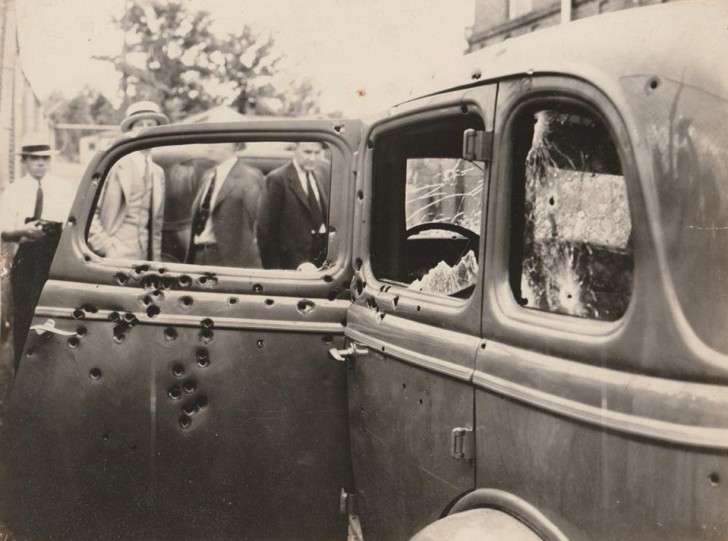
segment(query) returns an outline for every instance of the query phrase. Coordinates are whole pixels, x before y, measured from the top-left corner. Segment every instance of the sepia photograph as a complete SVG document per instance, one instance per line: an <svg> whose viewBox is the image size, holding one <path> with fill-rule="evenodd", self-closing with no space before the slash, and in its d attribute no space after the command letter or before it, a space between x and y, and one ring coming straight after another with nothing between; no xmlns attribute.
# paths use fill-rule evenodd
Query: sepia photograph
<svg viewBox="0 0 728 541"><path fill-rule="evenodd" d="M476 540L727 541L728 533L728 67L728 4L723 0L99 0L0 0L0 540L472 541Z"/></svg>

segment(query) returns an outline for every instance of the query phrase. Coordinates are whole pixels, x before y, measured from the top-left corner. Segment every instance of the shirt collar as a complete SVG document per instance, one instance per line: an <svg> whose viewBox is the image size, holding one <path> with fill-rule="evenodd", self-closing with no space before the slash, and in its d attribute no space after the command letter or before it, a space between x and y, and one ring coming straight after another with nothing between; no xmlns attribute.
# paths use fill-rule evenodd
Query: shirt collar
<svg viewBox="0 0 728 541"><path fill-rule="evenodd" d="M232 156L217 166L216 171L217 176L219 180L223 180L226 178L230 171L238 160L238 156Z"/></svg>

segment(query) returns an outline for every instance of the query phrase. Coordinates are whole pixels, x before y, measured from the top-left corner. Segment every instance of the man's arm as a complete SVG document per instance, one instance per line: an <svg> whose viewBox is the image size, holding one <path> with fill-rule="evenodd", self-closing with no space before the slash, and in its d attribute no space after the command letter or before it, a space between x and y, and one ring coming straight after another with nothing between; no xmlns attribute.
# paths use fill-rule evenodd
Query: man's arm
<svg viewBox="0 0 728 541"><path fill-rule="evenodd" d="M275 176L265 178L263 193L257 213L256 234L263 269L281 269L281 260L279 251L280 243L280 214L283 203L283 186L280 178Z"/></svg>
<svg viewBox="0 0 728 541"><path fill-rule="evenodd" d="M116 165L111 171L107 179L98 202L90 227L88 237L88 242L92 250L100 256L106 256L113 246L114 241L114 237L110 235L103 225L104 222L108 223L110 215L117 212L122 203L123 194L120 182L118 176L118 170Z"/></svg>

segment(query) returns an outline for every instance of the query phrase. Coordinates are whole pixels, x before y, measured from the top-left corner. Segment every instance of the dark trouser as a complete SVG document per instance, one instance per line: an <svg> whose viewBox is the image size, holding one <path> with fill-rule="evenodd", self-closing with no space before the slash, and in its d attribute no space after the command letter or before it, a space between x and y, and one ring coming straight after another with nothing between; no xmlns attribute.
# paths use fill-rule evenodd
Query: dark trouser
<svg viewBox="0 0 728 541"><path fill-rule="evenodd" d="M48 234L43 238L35 242L23 243L19 245L11 269L11 279L13 295L13 335L15 358L15 368L17 369L32 320L43 287L47 279L49 271L58 242L59 236L55 234Z"/></svg>
<svg viewBox="0 0 728 541"><path fill-rule="evenodd" d="M199 265L210 266L225 266L218 248L218 244L207 244L201 245L197 244L193 244L190 252L189 262Z"/></svg>

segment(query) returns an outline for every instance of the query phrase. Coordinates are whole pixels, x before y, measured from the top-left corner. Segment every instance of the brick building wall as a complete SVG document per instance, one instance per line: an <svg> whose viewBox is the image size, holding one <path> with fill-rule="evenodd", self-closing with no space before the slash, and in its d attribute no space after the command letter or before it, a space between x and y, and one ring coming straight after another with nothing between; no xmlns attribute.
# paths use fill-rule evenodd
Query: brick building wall
<svg viewBox="0 0 728 541"><path fill-rule="evenodd" d="M468 53L505 40L514 37L561 23L561 0L475 0L475 13L473 26L470 32ZM571 19L574 20L609 12L636 7L670 2L676 0L571 0ZM522 10L522 13L514 17L509 14L511 9Z"/></svg>

